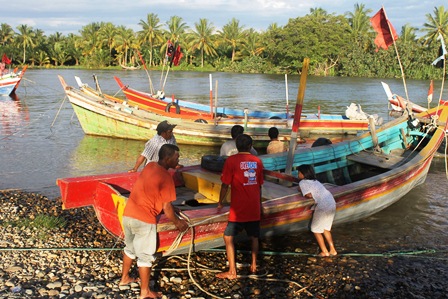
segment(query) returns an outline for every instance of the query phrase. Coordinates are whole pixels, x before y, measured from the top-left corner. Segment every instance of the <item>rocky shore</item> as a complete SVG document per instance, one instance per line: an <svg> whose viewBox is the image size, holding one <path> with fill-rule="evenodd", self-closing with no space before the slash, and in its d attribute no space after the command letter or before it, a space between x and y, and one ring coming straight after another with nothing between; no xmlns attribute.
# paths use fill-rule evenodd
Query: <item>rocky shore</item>
<svg viewBox="0 0 448 299"><path fill-rule="evenodd" d="M226 269L225 251L221 250L192 253L190 257L186 255L161 259L153 269L152 281L154 288L164 294L164 298L448 298L448 289L446 281L448 274L448 260L446 252L428 252L410 255L362 255L346 254L350 248L339 246L339 256L328 258L318 258L309 253L315 253L316 247L312 239L292 248L287 236L274 240L262 240L260 258L260 273L256 276L249 276L247 268L242 264L240 271L241 278L233 281L215 279L215 273ZM10 190L0 192L0 299L5 298L138 298L139 286L136 282L128 286L118 286L121 268L122 242L115 239L102 228L90 207L73 210L61 210L61 203L38 194ZM24 219L33 220L40 215L45 215L64 220L65 226L58 228L44 229L22 224ZM244 244L238 244L238 261L243 263L250 260ZM133 268L133 274L137 277L137 269Z"/></svg>

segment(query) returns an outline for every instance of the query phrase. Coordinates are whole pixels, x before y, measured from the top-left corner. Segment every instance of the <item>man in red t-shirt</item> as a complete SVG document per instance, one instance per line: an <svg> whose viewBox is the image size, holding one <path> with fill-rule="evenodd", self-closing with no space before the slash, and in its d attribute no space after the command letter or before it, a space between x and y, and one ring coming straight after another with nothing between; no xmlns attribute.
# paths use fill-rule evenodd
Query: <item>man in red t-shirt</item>
<svg viewBox="0 0 448 299"><path fill-rule="evenodd" d="M251 273L256 273L257 267L256 263L259 245L258 243L260 232L261 206L261 187L264 181L263 176L263 165L261 160L249 152L252 147L252 139L249 135L243 134L236 138L236 146L238 150L238 154L231 156L226 159L221 177L222 183L218 205L218 209L222 209L222 204L230 185L231 189L231 197L229 217L227 226L224 233L224 240L226 247L227 258L229 263L229 271L219 273L215 276L219 278L237 279L234 238L240 231L245 230L247 235L251 238L251 262L250 269Z"/></svg>
<svg viewBox="0 0 448 299"><path fill-rule="evenodd" d="M137 263L141 284L140 298L157 298L162 296L162 293L151 291L149 285L151 268L155 260L155 255L157 251L157 216L163 211L167 218L171 220L180 231L185 231L188 227L188 223L177 216L171 202L176 200L176 195L174 181L167 169L177 167L179 160L179 149L176 145L168 144L163 144L159 151L159 158L158 162L151 162L146 165L139 176L133 187L125 208L122 222L125 235L125 241L126 247L124 248L122 274L120 285L128 285L136 280L128 275L134 259L137 259Z"/></svg>

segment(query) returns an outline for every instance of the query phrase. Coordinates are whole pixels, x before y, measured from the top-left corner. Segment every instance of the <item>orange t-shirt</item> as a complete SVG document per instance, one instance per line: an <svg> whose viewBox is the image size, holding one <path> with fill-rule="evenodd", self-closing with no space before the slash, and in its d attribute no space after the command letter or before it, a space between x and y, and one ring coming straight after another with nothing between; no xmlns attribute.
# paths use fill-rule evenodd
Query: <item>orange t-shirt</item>
<svg viewBox="0 0 448 299"><path fill-rule="evenodd" d="M133 187L125 208L123 216L131 217L147 223L154 224L158 223L156 217L160 214L163 209L163 204L166 202L170 202L176 199L175 185L172 177L168 171L156 162L151 162L145 166Z"/></svg>

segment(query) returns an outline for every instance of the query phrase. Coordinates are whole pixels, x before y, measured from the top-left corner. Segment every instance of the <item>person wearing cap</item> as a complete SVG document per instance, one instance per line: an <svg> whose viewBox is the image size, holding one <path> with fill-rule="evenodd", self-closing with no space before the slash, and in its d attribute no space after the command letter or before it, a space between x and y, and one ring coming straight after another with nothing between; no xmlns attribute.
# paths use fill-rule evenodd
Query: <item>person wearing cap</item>
<svg viewBox="0 0 448 299"><path fill-rule="evenodd" d="M145 147L143 151L139 156L136 161L135 166L128 172L136 172L146 159L145 165L152 161L157 162L158 160L158 153L163 144L170 144L177 145L175 137L173 133L173 129L177 126L174 124L170 124L166 119L158 124L157 129L156 127L157 134L145 144Z"/></svg>

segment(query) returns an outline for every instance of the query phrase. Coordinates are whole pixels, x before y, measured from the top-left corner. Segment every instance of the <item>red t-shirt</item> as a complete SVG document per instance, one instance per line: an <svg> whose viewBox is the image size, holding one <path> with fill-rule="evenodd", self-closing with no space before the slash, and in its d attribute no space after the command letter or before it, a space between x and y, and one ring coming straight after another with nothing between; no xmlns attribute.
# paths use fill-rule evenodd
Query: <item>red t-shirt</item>
<svg viewBox="0 0 448 299"><path fill-rule="evenodd" d="M166 202L170 202L176 200L176 195L174 182L170 173L156 162L150 162L145 166L133 187L129 198L126 204L123 215L145 222L156 225L157 221L156 217L160 214L163 209L163 204Z"/></svg>
<svg viewBox="0 0 448 299"><path fill-rule="evenodd" d="M231 201L230 206L229 221L236 222L240 222L259 221L261 217L260 209L261 207L261 186L264 182L263 175L263 165L261 160L257 157L249 153L243 152L229 157L226 159L221 177L222 184L223 183L231 186Z"/></svg>

